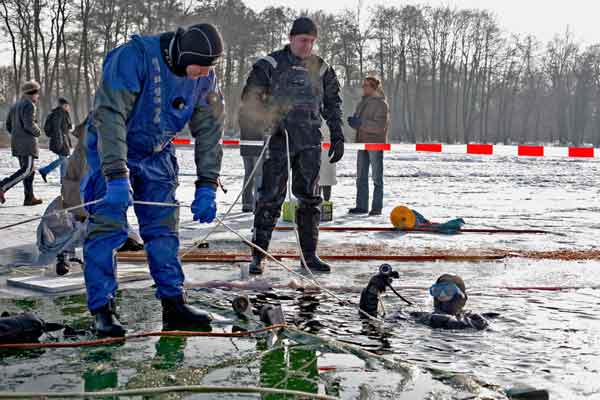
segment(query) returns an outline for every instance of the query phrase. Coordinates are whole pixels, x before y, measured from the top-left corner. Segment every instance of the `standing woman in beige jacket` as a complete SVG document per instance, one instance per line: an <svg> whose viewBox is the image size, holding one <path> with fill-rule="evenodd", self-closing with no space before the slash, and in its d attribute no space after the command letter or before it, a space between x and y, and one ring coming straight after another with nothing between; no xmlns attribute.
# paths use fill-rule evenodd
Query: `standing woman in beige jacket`
<svg viewBox="0 0 600 400"><path fill-rule="evenodd" d="M389 108L382 89L380 80L374 77L367 77L363 82L363 97L357 107L354 115L348 118L349 125L357 131L357 143L387 143L387 139L389 123ZM381 215L383 204L383 151L371 151L359 150L357 156L357 196L356 207L349 210L350 214L364 214L368 212L370 216ZM371 167L374 187L373 197L370 211L368 210L369 200L369 187L368 183L369 167Z"/></svg>

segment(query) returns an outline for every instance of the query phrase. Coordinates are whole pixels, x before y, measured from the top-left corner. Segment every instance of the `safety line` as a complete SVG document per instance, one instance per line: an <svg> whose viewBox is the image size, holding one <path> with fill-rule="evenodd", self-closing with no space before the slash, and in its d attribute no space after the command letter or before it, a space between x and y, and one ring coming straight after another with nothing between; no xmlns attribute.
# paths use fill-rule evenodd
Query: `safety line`
<svg viewBox="0 0 600 400"><path fill-rule="evenodd" d="M181 393L256 393L266 395L299 398L308 398L322 400L340 400L337 397L294 390L249 386L215 386L193 385L188 385L184 386L171 386L152 388L144 388L120 390L110 390L94 392L39 392L0 392L0 399L35 398L39 399L54 398L108 398L129 397L136 396L145 398L162 394Z"/></svg>
<svg viewBox="0 0 600 400"><path fill-rule="evenodd" d="M248 337L267 332L284 328L286 324L278 324L256 330L236 332L206 332L184 331L165 331L145 332L119 337L112 337L85 341L65 342L20 343L0 344L0 350L5 349L22 349L59 348L67 348L86 347L118 343L133 339L149 337L218 337L237 338Z"/></svg>

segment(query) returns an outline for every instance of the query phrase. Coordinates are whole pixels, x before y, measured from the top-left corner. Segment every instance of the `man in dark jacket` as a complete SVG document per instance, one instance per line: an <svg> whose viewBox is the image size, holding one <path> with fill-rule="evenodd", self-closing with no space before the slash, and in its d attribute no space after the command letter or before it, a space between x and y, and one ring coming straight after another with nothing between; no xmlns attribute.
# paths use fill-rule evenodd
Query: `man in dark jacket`
<svg viewBox="0 0 600 400"><path fill-rule="evenodd" d="M39 169L39 172L43 180L46 181L46 176L52 171L58 167L60 167L61 182L65 174L66 170L66 165L67 159L71 153L72 145L69 134L72 128L71 118L69 114L70 110L70 105L67 100L63 98L59 98L57 107L53 109L47 117L44 127L45 132L49 139L49 149L59 157L46 166Z"/></svg>
<svg viewBox="0 0 600 400"><path fill-rule="evenodd" d="M38 139L41 134L41 130L38 124L36 112L36 104L39 99L40 85L36 81L32 80L25 83L22 88L23 94L22 98L10 109L7 119L6 124L7 131L11 134L11 141L12 155L19 159L20 169L10 176L0 182L0 203L5 203L5 193L19 182L23 181L25 195L24 206L34 206L42 203L42 200L35 198L33 191L34 167L34 160L38 158L39 154L38 145Z"/></svg>
<svg viewBox="0 0 600 400"><path fill-rule="evenodd" d="M299 202L295 218L299 228L300 243L306 262L305 267L319 271L329 271L331 267L316 256L321 198L318 194L318 186L321 157L321 116L325 119L331 133L330 163L335 163L342 158L344 150L344 137L342 131L340 86L334 71L324 60L311 52L317 37L317 27L310 18L302 17L294 21L290 36L290 44L283 49L270 54L256 62L246 82L243 107L256 111L247 113L246 117L252 119L247 123L264 129L272 135L269 145L267 156L264 161L262 183L258 192L258 199L254 222L253 243L267 251L273 230L279 216L285 197L288 177L286 132L289 137L290 158L293 175L292 191ZM263 273L262 261L265 256L254 248L250 272L256 274Z"/></svg>

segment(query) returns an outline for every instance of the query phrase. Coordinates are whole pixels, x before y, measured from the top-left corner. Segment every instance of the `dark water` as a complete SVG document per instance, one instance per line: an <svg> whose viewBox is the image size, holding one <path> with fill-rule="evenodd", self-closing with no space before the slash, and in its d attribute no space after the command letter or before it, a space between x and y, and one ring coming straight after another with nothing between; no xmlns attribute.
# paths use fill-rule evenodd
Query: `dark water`
<svg viewBox="0 0 600 400"><path fill-rule="evenodd" d="M121 345L76 349L58 349L22 352L3 352L0 358L0 390L35 391L99 390L110 388L131 388L189 384L233 385L257 385L328 393L346 398L462 398L491 386L493 398L503 398L498 393L507 388L526 385L550 390L553 398L598 398L600 385L596 378L600 368L600 321L597 315L600 298L596 291L585 289L564 292L510 291L499 288L527 276L538 285L544 285L544 279L583 284L581 277L589 276L599 267L591 263L571 264L571 274L561 273L563 265L451 264L432 263L416 266L396 266L402 277L398 285L428 286L445 267L461 274L467 283L470 300L468 307L475 312L500 312L488 331L434 331L409 319L390 322L379 328L361 322L354 308L339 303L324 293L306 293L294 290L277 290L267 293L248 293L255 304L282 304L288 324L307 332L357 345L371 352L407 362L429 372L420 385L405 377L405 373L368 365L368 360L349 354L339 354L321 343L286 340L280 348L268 349L269 339L175 338L153 338L130 341ZM64 296L0 301L0 310L33 310L46 319L69 323L78 328L86 328L91 322L83 295ZM124 289L119 295L122 317L130 331L160 330L160 306L150 288L142 289ZM214 331L230 331L233 324L253 328L236 319L229 302L239 291L213 289L190 290L190 302L215 313ZM344 300L358 300L358 289L368 280L372 267L347 265L339 267L333 275L321 276L321 280L333 286L353 286L357 289L339 293ZM431 303L424 290L401 289L401 293L415 302L415 306L407 308L393 295L385 295L386 312L430 309ZM201 275L229 274L230 267L203 268ZM274 268L269 273L273 281L286 282L285 271ZM199 398L233 398L226 396L193 395ZM234 398L257 398L250 394ZM187 276L201 273L194 269Z"/></svg>
<svg viewBox="0 0 600 400"><path fill-rule="evenodd" d="M439 396L467 395L469 390L453 388L424 374L410 379L403 369L391 370L352 355L336 352L318 343L286 340L274 347L269 347L270 337L247 339L206 338L168 338L164 337L128 341L122 344L88 348L17 351L0 351L0 391L56 392L65 391L97 391L101 390L200 384L210 385L261 386L323 393L344 398L380 398L399 399L424 398L435 392ZM85 329L91 322L85 311L85 300L82 294L50 298L1 300L0 307L12 311L34 311L50 320L67 323L76 328ZM120 291L118 300L121 305L122 321L128 321L128 329L136 331L161 329L160 316L156 311L158 303L148 289ZM319 304L321 296L307 296L281 292L253 297L253 301L283 304L292 324L296 324L309 331L326 333L329 329L313 323L315 317L329 309ZM190 292L191 303L212 311L217 318L214 331L230 331L232 323L250 328L255 326L236 320L229 308L229 299L233 297L233 293L215 290ZM198 395L185 396L196 398L260 398L274 400L293 398L281 395ZM68 340L57 336L45 340ZM327 324L332 320L328 318L323 320ZM182 397L174 394L165 397ZM94 338L90 335L79 339Z"/></svg>

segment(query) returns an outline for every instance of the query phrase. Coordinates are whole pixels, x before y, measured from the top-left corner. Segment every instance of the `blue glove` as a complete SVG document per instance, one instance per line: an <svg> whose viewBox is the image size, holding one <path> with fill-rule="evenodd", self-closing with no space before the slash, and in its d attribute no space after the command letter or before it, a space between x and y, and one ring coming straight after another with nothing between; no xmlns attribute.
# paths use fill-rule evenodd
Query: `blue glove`
<svg viewBox="0 0 600 400"><path fill-rule="evenodd" d="M360 117L356 116L352 116L347 119L349 126L353 128L354 129L358 129L362 124L362 120Z"/></svg>
<svg viewBox="0 0 600 400"><path fill-rule="evenodd" d="M133 204L132 191L129 180L128 178L116 178L118 179L109 180L107 183L106 193L102 201L113 207L120 210L127 210L128 207Z"/></svg>
<svg viewBox="0 0 600 400"><path fill-rule="evenodd" d="M215 202L216 196L216 190L210 187L197 187L195 194L195 198L191 206L194 221L198 221L201 223L209 223L213 221L216 216L216 211L217 207Z"/></svg>

